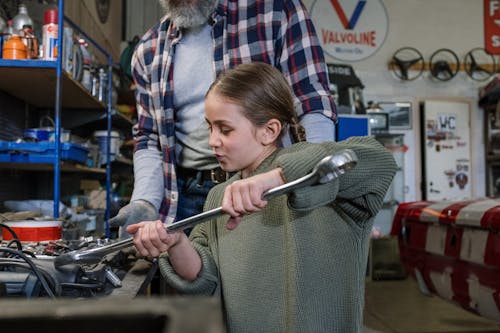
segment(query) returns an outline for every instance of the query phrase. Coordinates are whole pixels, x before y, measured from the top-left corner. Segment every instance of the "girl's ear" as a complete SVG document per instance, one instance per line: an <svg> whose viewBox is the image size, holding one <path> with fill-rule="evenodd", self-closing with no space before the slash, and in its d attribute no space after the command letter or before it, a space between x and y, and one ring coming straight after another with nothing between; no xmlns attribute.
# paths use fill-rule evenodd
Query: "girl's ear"
<svg viewBox="0 0 500 333"><path fill-rule="evenodd" d="M262 128L261 143L264 145L268 145L276 143L280 136L282 127L281 124L279 120L273 118L273 119L269 120Z"/></svg>

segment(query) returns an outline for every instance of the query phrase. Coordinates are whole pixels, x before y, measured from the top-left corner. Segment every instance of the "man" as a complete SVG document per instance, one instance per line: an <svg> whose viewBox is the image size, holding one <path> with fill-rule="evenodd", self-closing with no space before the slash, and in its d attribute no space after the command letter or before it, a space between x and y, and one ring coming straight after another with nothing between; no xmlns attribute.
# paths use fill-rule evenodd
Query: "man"
<svg viewBox="0 0 500 333"><path fill-rule="evenodd" d="M120 210L117 216L110 221L112 226L124 226L142 221L159 219L168 223L200 213L209 190L217 183L225 181L228 176L220 169L208 143L208 129L205 123L203 105L205 93L218 74L239 64L255 61L270 63L282 72L293 89L297 112L310 142L333 141L336 112L333 100L328 90L327 74L323 54L311 20L300 0L159 0L167 14L141 38L132 59L132 70L137 88L136 92L138 123L134 128L135 149L134 156L134 168L135 184L131 202Z"/></svg>

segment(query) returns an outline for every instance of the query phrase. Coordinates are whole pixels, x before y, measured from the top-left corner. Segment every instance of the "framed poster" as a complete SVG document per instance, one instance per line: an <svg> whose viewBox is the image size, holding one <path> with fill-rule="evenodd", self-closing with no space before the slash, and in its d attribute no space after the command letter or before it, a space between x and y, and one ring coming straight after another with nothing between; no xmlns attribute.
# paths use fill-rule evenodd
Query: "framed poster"
<svg viewBox="0 0 500 333"><path fill-rule="evenodd" d="M468 200L472 198L471 170L470 103L466 101L449 101L427 100L421 104L422 155L423 193L423 200Z"/></svg>

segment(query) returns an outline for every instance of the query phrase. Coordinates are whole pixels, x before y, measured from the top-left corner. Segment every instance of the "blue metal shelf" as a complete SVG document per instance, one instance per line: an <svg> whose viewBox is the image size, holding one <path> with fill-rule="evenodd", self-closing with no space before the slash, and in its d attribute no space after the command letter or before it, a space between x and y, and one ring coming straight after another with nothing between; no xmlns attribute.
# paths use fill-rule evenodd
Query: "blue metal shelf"
<svg viewBox="0 0 500 333"><path fill-rule="evenodd" d="M0 90L20 99L31 105L41 108L54 108L56 95L55 95L57 78L55 67L27 67L22 65L26 63L21 60L9 60L8 62L2 61L0 68ZM81 83L65 72L62 72L62 84L64 92L61 103L61 108L94 110L98 110L103 113L106 108L106 104L101 102L88 91ZM38 61L32 59L28 64L38 65ZM17 66L6 66L12 64Z"/></svg>
<svg viewBox="0 0 500 333"><path fill-rule="evenodd" d="M81 108L106 108L107 120L108 143L110 139L111 129L112 98L111 94L112 80L112 57L97 43L92 39L73 22L64 16L64 0L58 0L58 39L57 52L58 56L56 61L38 60L14 60L0 59L0 89L5 91L29 103L42 107L54 106L55 140L54 154L53 158L54 174L53 202L54 200L53 214L55 218L59 218L60 184L60 178L62 161L61 148L61 107L77 107L72 102L79 101L73 94L82 98ZM63 31L65 23L73 27L77 32L81 34L102 53L108 62L108 93L106 105L98 101L86 91L84 87L66 74L63 70L62 60L63 48ZM110 143L107 148L106 183L107 190L106 211L106 237L110 237L109 223L111 198L110 194L111 176ZM55 97L47 97L48 90L53 91L55 87ZM66 91L63 97L63 86L68 88L69 95ZM15 76L18 80L12 80ZM47 80L42 83L38 81ZM42 88L37 90L38 86ZM17 77L20 73L21 77Z"/></svg>
<svg viewBox="0 0 500 333"><path fill-rule="evenodd" d="M0 67L6 67L29 68L48 68L53 69L57 68L57 61L39 60L16 60L4 59L0 59Z"/></svg>

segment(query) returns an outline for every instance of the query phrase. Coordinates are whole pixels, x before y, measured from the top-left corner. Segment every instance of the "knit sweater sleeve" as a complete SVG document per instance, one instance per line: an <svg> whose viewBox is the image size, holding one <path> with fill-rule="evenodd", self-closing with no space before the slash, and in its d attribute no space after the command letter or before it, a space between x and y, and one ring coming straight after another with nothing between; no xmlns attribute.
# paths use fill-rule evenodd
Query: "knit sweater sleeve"
<svg viewBox="0 0 500 333"><path fill-rule="evenodd" d="M278 157L275 162L277 166L281 166L287 182L293 181L313 169L316 164L324 157L348 148L354 151L358 157L358 161L355 167L331 182L324 184L307 187L293 192L289 198L289 203L292 208L306 210L330 203L353 220L359 222L364 222L375 216L381 208L383 200L397 169L392 153L371 137L353 137L344 141L338 142L325 142L317 145L304 143L297 144Z"/></svg>
<svg viewBox="0 0 500 333"><path fill-rule="evenodd" d="M159 259L159 267L162 275L169 285L183 294L205 295L210 296L214 294L219 284L218 281L218 274L215 265L211 263L212 259L198 244L193 243L193 245L199 254L202 262L202 269L194 281L188 281L179 276L175 271L169 262L167 253L163 254Z"/></svg>
<svg viewBox="0 0 500 333"><path fill-rule="evenodd" d="M199 255L202 263L202 267L197 277L194 281L188 281L179 276L172 267L168 259L168 253L164 253L159 259L159 267L162 275L170 286L184 294L211 295L215 295L219 289L220 285L219 276L217 266L212 253L210 239L214 240L216 237L210 237L214 232L212 222L207 222L196 226L192 231L190 235L190 239L191 243ZM210 192L207 199L206 208L208 202L214 202L214 192ZM204 210L211 209L210 207Z"/></svg>

